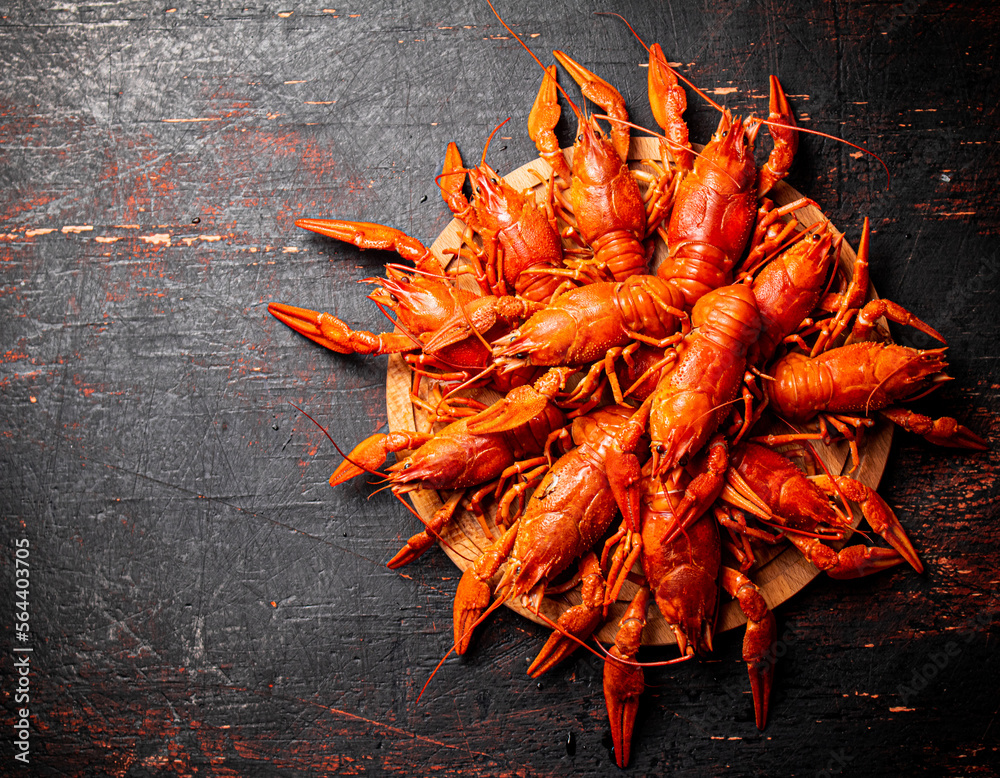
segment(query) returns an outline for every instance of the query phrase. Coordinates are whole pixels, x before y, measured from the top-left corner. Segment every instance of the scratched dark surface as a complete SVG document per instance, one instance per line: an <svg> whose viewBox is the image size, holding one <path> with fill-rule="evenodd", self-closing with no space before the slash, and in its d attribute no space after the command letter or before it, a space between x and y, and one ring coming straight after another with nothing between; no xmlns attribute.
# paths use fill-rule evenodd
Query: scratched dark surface
<svg viewBox="0 0 1000 778"><path fill-rule="evenodd" d="M356 284L393 257L360 252L293 228L299 216L332 216L387 223L430 241L451 218L433 182L450 139L475 158L495 124L511 116L489 159L502 172L534 157L524 126L540 72L481 3L435 1L320 4L15 3L0 17L0 444L4 603L12 602L14 540L30 540L31 772L58 775L604 775L614 771L597 658L582 655L537 683L523 672L546 634L505 610L482 627L471 655L447 662L418 704L416 695L450 643L455 569L438 550L398 573L384 566L416 523L392 498L361 485L330 489L325 481L338 459L319 430L289 404L297 403L351 445L385 424L384 358L341 358L314 346L266 315L269 300L327 309L360 328L380 330L385 321ZM697 82L738 112L765 110L767 74L779 74L805 127L841 134L880 153L893 175L841 144L806 136L792 177L855 241L865 214L873 223L872 276L879 291L919 314L948 338L953 381L918 407L953 415L995 443L1000 432L997 74L994 69L1000 19L989 3L647 3L590 0L580 3L504 2L500 10L547 63L552 48L564 48L621 89L637 122L650 126L643 52L619 20L592 16L594 10L618 10ZM926 560L924 575L901 569L850 585L820 578L777 612L782 645L768 728L757 732L737 635L720 637L711 660L648 673L629 774L734 775L996 774L1000 688L996 452L958 456L900 432L882 486ZM11 773L13 614L4 606L2 771ZM708 139L715 114L692 96L688 115L694 141ZM911 331L895 330L903 344L929 345Z"/></svg>

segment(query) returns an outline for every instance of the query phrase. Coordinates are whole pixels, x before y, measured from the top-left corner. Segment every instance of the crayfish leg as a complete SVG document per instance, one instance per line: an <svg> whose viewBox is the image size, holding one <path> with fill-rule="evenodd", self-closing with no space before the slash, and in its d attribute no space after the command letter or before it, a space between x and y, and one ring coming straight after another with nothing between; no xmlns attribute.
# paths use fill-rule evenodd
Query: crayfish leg
<svg viewBox="0 0 1000 778"><path fill-rule="evenodd" d="M883 416L910 432L920 435L935 445L984 451L990 448L985 440L951 417L941 417L936 419L898 407L891 407L879 411Z"/></svg>

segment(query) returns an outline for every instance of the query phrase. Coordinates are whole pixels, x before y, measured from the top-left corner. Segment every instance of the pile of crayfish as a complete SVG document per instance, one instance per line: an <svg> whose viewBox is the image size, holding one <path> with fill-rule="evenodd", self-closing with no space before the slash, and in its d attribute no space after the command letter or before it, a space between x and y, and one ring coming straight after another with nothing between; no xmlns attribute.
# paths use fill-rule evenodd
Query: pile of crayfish
<svg viewBox="0 0 1000 778"><path fill-rule="evenodd" d="M766 727L776 639L774 615L752 576L762 550L790 542L812 566L834 578L862 577L903 563L922 571L917 552L891 509L868 485L824 467L806 441L846 442L853 473L866 432L880 417L943 446L983 450L987 443L950 417L929 418L900 406L947 382L944 338L897 303L869 295L867 218L853 263L840 258L850 249L825 218L803 227L801 211L814 203L803 197L778 207L768 196L791 167L800 134L778 78L771 77L768 119L735 117L721 106L718 128L700 152L690 143L684 120L686 94L657 44L649 48L649 98L660 133L657 158L629 165L630 129L624 101L616 89L560 51L553 55L603 115L581 111L558 84L556 65L547 68L527 126L545 164L535 188L520 192L485 162L466 168L454 143L449 145L439 183L444 200L464 227L447 263L415 238L388 226L331 219L301 219L298 226L361 248L394 251L410 265L387 264L385 277L369 279L371 300L394 315L395 332L378 334L356 330L330 314L274 303L269 312L304 336L341 354L402 354L412 371L411 399L428 423L426 429L374 435L353 448L329 480L336 486L366 472L379 474L398 497L422 489L442 492L442 504L388 564L394 568L411 562L446 535L457 514L471 512L487 539L475 559L467 559L454 601L454 651L468 651L474 629L499 604L516 602L548 622L554 631L527 673L540 676L589 641L624 592L630 592L612 647L604 651L604 690L617 763L626 766L644 671L638 656L648 612L655 605L676 638L680 661L711 651L721 587L746 618L744 649L758 728ZM888 343L883 318L917 329L943 345L929 350ZM555 133L561 91L576 115L578 129L572 150L560 149ZM553 620L541 614L544 597L578 588L578 602ZM886 545L844 544L861 517ZM774 145L762 167L754 160L756 137L765 124ZM487 389L501 396L494 404L482 402ZM391 452L398 461L379 472Z"/></svg>

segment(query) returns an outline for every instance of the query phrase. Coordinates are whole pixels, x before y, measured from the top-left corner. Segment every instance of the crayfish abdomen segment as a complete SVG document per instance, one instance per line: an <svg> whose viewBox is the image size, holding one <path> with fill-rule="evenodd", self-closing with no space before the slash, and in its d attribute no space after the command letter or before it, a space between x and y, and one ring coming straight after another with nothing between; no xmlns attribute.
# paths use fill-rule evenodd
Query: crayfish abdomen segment
<svg viewBox="0 0 1000 778"><path fill-rule="evenodd" d="M651 399L650 428L655 461L654 472L660 474L684 462L704 445L730 410L729 403L737 397L745 373L747 349L756 341L760 331L760 320L752 292L745 285L734 285L715 290L699 300L692 313L694 328L677 347L679 355L673 367L663 375Z"/></svg>
<svg viewBox="0 0 1000 778"><path fill-rule="evenodd" d="M633 232L626 230L621 230L602 235L592 246L595 253L595 261L600 265L606 265L616 281L624 280L636 274L644 274L648 272L648 262L647 253L643 245Z"/></svg>

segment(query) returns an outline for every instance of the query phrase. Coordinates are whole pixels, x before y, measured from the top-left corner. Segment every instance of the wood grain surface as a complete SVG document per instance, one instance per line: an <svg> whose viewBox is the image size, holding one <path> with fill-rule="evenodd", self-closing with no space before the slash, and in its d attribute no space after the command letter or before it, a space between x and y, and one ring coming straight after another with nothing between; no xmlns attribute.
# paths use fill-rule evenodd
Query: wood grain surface
<svg viewBox="0 0 1000 778"><path fill-rule="evenodd" d="M339 459L321 431L291 405L307 410L346 446L385 426L385 358L337 357L296 335L265 313L270 300L328 310L356 327L380 332L387 324L356 283L392 259L296 230L296 217L327 216L386 223L430 242L451 219L434 183L448 140L475 158L495 125L512 117L490 148L491 165L509 171L534 155L524 127L541 73L483 3L375 0L345 6L208 3L12 3L0 9L0 440L0 602L15 603L16 542L30 543L29 641L15 643L15 604L0 621L3 715L2 775L605 775L614 772L597 658L583 654L536 682L524 673L547 633L512 613L499 612L484 625L469 656L448 660L417 702L431 669L450 647L455 567L437 550L399 572L384 567L416 522L392 497L361 483L330 489L326 480ZM635 122L651 127L643 50L620 21L592 13L617 10L715 98L740 113L766 111L768 74L779 74L803 127L842 135L879 153L892 173L842 143L805 136L789 183L817 200L854 243L865 215L872 220L872 280L879 293L911 309L948 338L951 383L915 405L927 414L951 414L995 444L975 456L940 449L898 432L879 492L894 506L927 565L922 576L901 568L855 583L818 579L777 611L780 653L768 727L756 731L738 630L720 637L710 659L647 672L629 775L996 775L1000 676L997 472L1000 280L996 50L1000 23L992 4L913 0L857 3L529 2L512 0L499 9L542 59L562 48L622 90ZM714 111L689 93L692 140L705 141L716 124ZM30 702L16 703L16 647L30 647ZM30 765L13 761L20 706L30 707ZM914 330L893 328L903 345L931 345ZM642 655L651 661L675 655L667 646Z"/></svg>

